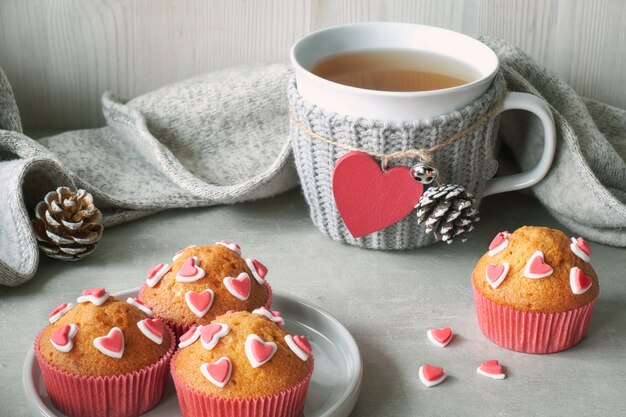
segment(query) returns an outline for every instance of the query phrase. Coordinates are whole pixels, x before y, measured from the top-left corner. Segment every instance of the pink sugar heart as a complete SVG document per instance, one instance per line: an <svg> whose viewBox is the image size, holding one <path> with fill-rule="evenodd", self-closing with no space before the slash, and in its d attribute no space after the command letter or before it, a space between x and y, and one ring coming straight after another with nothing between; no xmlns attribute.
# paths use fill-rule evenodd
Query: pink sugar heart
<svg viewBox="0 0 626 417"><path fill-rule="evenodd" d="M231 362L228 357L225 356L211 363L203 363L200 368L201 372L205 377L208 380L219 388L223 388L227 384L230 379L232 371L232 366Z"/></svg>
<svg viewBox="0 0 626 417"><path fill-rule="evenodd" d="M438 342L442 344L444 344L449 341L452 337L452 329L448 327L444 327L446 328L439 328L441 329L435 328L431 329L431 333L433 338Z"/></svg>
<svg viewBox="0 0 626 417"><path fill-rule="evenodd" d="M503 281L506 277L509 271L510 266L508 262L504 262L501 264L489 264L486 269L486 275L487 281L492 288L497 288Z"/></svg>
<svg viewBox="0 0 626 417"><path fill-rule="evenodd" d="M237 278L229 277L224 278L223 282L229 292L234 296L240 300L244 301L248 299L250 294L251 286L250 278L247 273L240 273Z"/></svg>
<svg viewBox="0 0 626 417"><path fill-rule="evenodd" d="M576 243L579 248L585 253L589 256L592 254L592 251L583 237L579 237L577 238L576 239Z"/></svg>
<svg viewBox="0 0 626 417"><path fill-rule="evenodd" d="M82 295L84 296L88 296L90 295L99 298L105 295L106 293L106 289L104 288L99 287L97 288L92 288L84 290L83 289Z"/></svg>
<svg viewBox="0 0 626 417"><path fill-rule="evenodd" d="M53 332L50 336L50 340L55 344L59 346L66 346L71 340L70 333L72 332L72 328L69 324L65 324Z"/></svg>
<svg viewBox="0 0 626 417"><path fill-rule="evenodd" d="M154 334L159 337L163 337L164 328L164 324L161 320L157 319L144 319L144 323L147 329Z"/></svg>
<svg viewBox="0 0 626 417"><path fill-rule="evenodd" d="M259 284L264 284L266 276L268 272L268 268L258 260L246 258L245 261L252 274Z"/></svg>
<svg viewBox="0 0 626 417"><path fill-rule="evenodd" d="M193 325L179 338L179 348L185 348L193 343L200 337L200 331L197 325Z"/></svg>
<svg viewBox="0 0 626 417"><path fill-rule="evenodd" d="M309 344L308 340L305 336L301 336L295 335L297 336L293 336L293 340L297 346L305 352L305 353L310 355L312 351L311 345Z"/></svg>
<svg viewBox="0 0 626 417"><path fill-rule="evenodd" d="M423 368L423 373L426 380L431 381L437 380L439 378L444 374L444 369L440 367L436 367L426 364L424 364L422 370Z"/></svg>
<svg viewBox="0 0 626 417"><path fill-rule="evenodd" d="M495 379L504 379L506 375L504 373L502 367L497 360L490 360L482 363L477 370L479 374Z"/></svg>
<svg viewBox="0 0 626 417"><path fill-rule="evenodd" d="M524 276L534 279L543 278L548 276L552 274L553 270L551 266L545 262L543 253L540 251L535 251L531 256L526 265L524 269Z"/></svg>
<svg viewBox="0 0 626 417"><path fill-rule="evenodd" d="M198 317L204 317L209 310L214 300L214 293L211 289L207 289L201 292L188 291L185 295L185 300L188 306L193 313Z"/></svg>
<svg viewBox="0 0 626 417"><path fill-rule="evenodd" d="M164 265L163 263L160 263L150 268L147 272L146 277L147 279L151 279L154 278L154 277Z"/></svg>
<svg viewBox="0 0 626 417"><path fill-rule="evenodd" d="M186 277L190 277L195 275L198 273L198 269L197 269L195 260L193 257L186 259L181 267L178 272L179 275Z"/></svg>
<svg viewBox="0 0 626 417"><path fill-rule="evenodd" d="M211 324L202 326L200 330L201 341L202 345L205 349L210 350L214 348L222 337L229 333L230 329L228 325L221 323L211 323Z"/></svg>
<svg viewBox="0 0 626 417"><path fill-rule="evenodd" d="M570 284L573 294L579 295L584 293L592 287L593 281L592 277L584 273L581 269L577 267L573 267L570 271Z"/></svg>
<svg viewBox="0 0 626 417"><path fill-rule="evenodd" d="M508 246L509 242L508 238L509 238L510 234L508 231L504 231L498 233L493 239L489 245L488 255L493 256L501 252Z"/></svg>
<svg viewBox="0 0 626 417"><path fill-rule="evenodd" d="M124 337L122 331L117 327L113 327L106 336L96 337L93 342L95 347L103 353L111 357L118 359L123 356L124 346Z"/></svg>
<svg viewBox="0 0 626 417"><path fill-rule="evenodd" d="M247 357L253 368L261 366L269 361L277 350L277 345L273 342L266 342L259 336L255 334L250 334L246 339L244 349Z"/></svg>
<svg viewBox="0 0 626 417"><path fill-rule="evenodd" d="M67 303L63 303L53 309L49 314L48 316L49 318L57 314L66 308L68 305Z"/></svg>

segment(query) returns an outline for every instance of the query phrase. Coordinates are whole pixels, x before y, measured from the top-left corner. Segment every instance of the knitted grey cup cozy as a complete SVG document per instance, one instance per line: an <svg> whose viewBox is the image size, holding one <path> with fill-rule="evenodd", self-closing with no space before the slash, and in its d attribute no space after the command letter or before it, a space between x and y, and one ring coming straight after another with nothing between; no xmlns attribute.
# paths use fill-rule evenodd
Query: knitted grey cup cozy
<svg viewBox="0 0 626 417"><path fill-rule="evenodd" d="M405 123L395 123L343 115L328 111L302 98L296 88L295 77L291 77L288 86L289 103L293 115L313 132L330 140L364 150L388 153L416 149L428 148L473 125L500 102L505 92L505 80L499 72L489 90L475 101L459 110L432 118ZM336 206L332 190L332 177L334 168L339 158L347 152L344 148L312 138L291 121L290 132L297 170L313 223L325 234L335 240L366 248L387 250L394 249L409 249L436 243L432 234L426 234L423 226L418 225L414 211L403 219L384 229L355 239L347 229ZM497 163L494 157L494 149L499 117L493 116L466 135L432 155L442 182L462 185L475 196L478 205L486 181L495 175ZM410 166L419 161L408 159L391 163Z"/></svg>

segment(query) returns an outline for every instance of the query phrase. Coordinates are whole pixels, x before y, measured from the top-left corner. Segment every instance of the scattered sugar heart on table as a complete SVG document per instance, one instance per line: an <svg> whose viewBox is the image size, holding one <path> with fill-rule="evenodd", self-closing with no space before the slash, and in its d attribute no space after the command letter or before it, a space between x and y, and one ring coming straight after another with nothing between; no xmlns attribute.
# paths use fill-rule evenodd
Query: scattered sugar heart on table
<svg viewBox="0 0 626 417"><path fill-rule="evenodd" d="M352 151L341 157L335 166L332 181L333 193L338 210L346 226L353 237L358 238L385 228L403 219L412 211L422 195L425 187L413 178L410 172L410 168L405 166L395 166L383 172L377 161L371 156L362 152Z"/></svg>
<svg viewBox="0 0 626 417"><path fill-rule="evenodd" d="M430 341L437 346L444 347L448 345L452 339L453 335L452 329L449 326L444 328L432 328L427 331L427 335Z"/></svg>
<svg viewBox="0 0 626 417"><path fill-rule="evenodd" d="M495 379L504 379L506 376L504 372L502 367L497 360L490 360L484 362L477 368L477 372L482 375L488 377Z"/></svg>
<svg viewBox="0 0 626 417"><path fill-rule="evenodd" d="M430 387L437 385L444 381L447 376L446 372L442 367L438 367L432 366L428 364L423 364L419 369L419 376L420 380L425 386Z"/></svg>

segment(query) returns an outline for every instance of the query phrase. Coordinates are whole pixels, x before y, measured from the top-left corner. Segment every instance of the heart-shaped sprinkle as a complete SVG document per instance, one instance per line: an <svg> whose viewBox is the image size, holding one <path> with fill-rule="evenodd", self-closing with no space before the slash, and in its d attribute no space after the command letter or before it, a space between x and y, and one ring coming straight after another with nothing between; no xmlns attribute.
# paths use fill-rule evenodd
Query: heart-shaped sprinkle
<svg viewBox="0 0 626 417"><path fill-rule="evenodd" d="M137 322L137 325L141 332L148 338L155 343L159 345L162 343L163 339L164 327L164 323L159 319L150 319L148 318Z"/></svg>
<svg viewBox="0 0 626 417"><path fill-rule="evenodd" d="M312 351L312 349L306 337L304 336L298 336L286 335L284 339L288 346L302 361L306 361L309 357Z"/></svg>
<svg viewBox="0 0 626 417"><path fill-rule="evenodd" d="M220 339L226 335L230 332L230 327L226 324L214 322L208 325L205 325L200 329L201 343L204 348L208 350L212 350L216 346Z"/></svg>
<svg viewBox="0 0 626 417"><path fill-rule="evenodd" d="M508 231L500 232L494 237L489 246L489 250L488 252L489 256L493 256L501 252L508 246L510 233Z"/></svg>
<svg viewBox="0 0 626 417"><path fill-rule="evenodd" d="M423 184L415 180L407 166L395 166L383 171L379 162L367 153L355 151L351 151L342 156L335 165L332 178L332 190L337 208L346 227L352 236L356 238L381 230L396 223L411 213L423 194L424 188Z"/></svg>
<svg viewBox="0 0 626 417"><path fill-rule="evenodd" d="M122 331L117 327L113 327L106 336L96 337L93 342L94 346L100 351L104 354L113 358L118 359L122 358L124 350L124 337Z"/></svg>
<svg viewBox="0 0 626 417"><path fill-rule="evenodd" d="M81 303L86 302L90 302L95 305L98 306L102 305L110 296L108 292L103 288L99 287L97 288L93 288L87 289L82 292L82 296L77 298L77 302Z"/></svg>
<svg viewBox="0 0 626 417"><path fill-rule="evenodd" d="M581 237L576 238L572 237L571 240L570 248L573 253L585 262L590 263L590 256L592 252L586 241Z"/></svg>
<svg viewBox="0 0 626 417"><path fill-rule="evenodd" d="M284 319L281 316L280 312L270 310L264 307L260 307L252 311L253 314L256 314L261 315L265 317L271 321L277 324L278 326L283 327L284 323Z"/></svg>
<svg viewBox="0 0 626 417"><path fill-rule="evenodd" d="M440 367L435 367L427 364L423 364L419 369L419 376L420 380L425 386L430 387L440 384L447 376L444 369Z"/></svg>
<svg viewBox="0 0 626 417"><path fill-rule="evenodd" d="M531 256L526 265L524 269L524 276L528 278L535 279L543 278L549 276L554 272L551 266L545 262L543 253L540 251L535 251Z"/></svg>
<svg viewBox="0 0 626 417"><path fill-rule="evenodd" d="M570 286L574 294L579 295L584 293L592 287L593 281L591 277L583 272L580 268L576 267L572 267L570 271Z"/></svg>
<svg viewBox="0 0 626 417"><path fill-rule="evenodd" d="M276 343L272 342L266 342L259 336L255 334L251 334L247 336L244 347L245 353L249 361L253 368L256 368L263 365L269 361L275 353L277 349Z"/></svg>
<svg viewBox="0 0 626 417"><path fill-rule="evenodd" d="M246 264L250 270L253 276L260 285L263 285L265 282L265 278L268 272L267 267L259 261L255 259L246 258L245 261Z"/></svg>
<svg viewBox="0 0 626 417"><path fill-rule="evenodd" d="M223 388L230 380L232 371L232 365L230 359L225 356L211 363L204 363L200 366L200 370L204 377L213 384L219 388Z"/></svg>
<svg viewBox="0 0 626 417"><path fill-rule="evenodd" d="M48 314L48 319L51 324L54 323L59 320L61 316L62 316L73 307L71 303L62 303L54 309Z"/></svg>
<svg viewBox="0 0 626 417"><path fill-rule="evenodd" d="M228 241L223 240L221 241L216 242L216 245L220 245L225 247L234 252L238 255L241 256L241 246L236 243L232 243Z"/></svg>
<svg viewBox="0 0 626 417"><path fill-rule="evenodd" d="M137 298L132 297L128 297L126 301L128 303L132 305L137 308L149 317L153 317L154 314L151 308L149 307Z"/></svg>
<svg viewBox="0 0 626 417"><path fill-rule="evenodd" d="M484 362L477 368L477 372L482 375L488 377L495 379L504 379L506 376L503 371L502 367L497 360L490 360Z"/></svg>
<svg viewBox="0 0 626 417"><path fill-rule="evenodd" d="M198 339L200 335L200 331L203 326L192 325L191 328L180 337L178 347L180 348L184 348L192 344Z"/></svg>
<svg viewBox="0 0 626 417"><path fill-rule="evenodd" d="M452 339L453 335L452 329L448 327L443 328L432 328L427 331L427 336L430 341L434 344L439 347L444 347L448 345Z"/></svg>
<svg viewBox="0 0 626 417"><path fill-rule="evenodd" d="M509 271L510 267L508 262L504 262L500 264L489 264L486 269L486 278L489 285L494 289L498 287L503 281L506 277Z"/></svg>
<svg viewBox="0 0 626 417"><path fill-rule="evenodd" d="M205 270L200 267L198 257L194 256L189 258L185 260L183 264L177 272L176 281L188 283L197 281L205 276Z"/></svg>
<svg viewBox="0 0 626 417"><path fill-rule="evenodd" d="M185 300L190 310L199 318L204 317L211 307L214 300L214 292L210 289L206 289L201 292L188 291L185 295Z"/></svg>
<svg viewBox="0 0 626 417"><path fill-rule="evenodd" d="M66 353L72 350L73 346L73 340L78 330L78 326L72 323L64 325L56 330L51 334L50 340L55 349L61 352Z"/></svg>
<svg viewBox="0 0 626 417"><path fill-rule="evenodd" d="M163 278L166 273L170 271L172 265L168 264L159 263L148 270L146 277L146 283L149 287L153 287Z"/></svg>
<svg viewBox="0 0 626 417"><path fill-rule="evenodd" d="M189 249L196 247L198 246L191 244L193 245L189 245L183 249L180 250L176 252L172 259L173 262L175 262L183 253Z"/></svg>
<svg viewBox="0 0 626 417"><path fill-rule="evenodd" d="M234 296L240 300L244 301L248 299L250 295L250 291L251 287L250 278L248 274L242 271L237 278L229 277L224 278L223 282L228 291Z"/></svg>

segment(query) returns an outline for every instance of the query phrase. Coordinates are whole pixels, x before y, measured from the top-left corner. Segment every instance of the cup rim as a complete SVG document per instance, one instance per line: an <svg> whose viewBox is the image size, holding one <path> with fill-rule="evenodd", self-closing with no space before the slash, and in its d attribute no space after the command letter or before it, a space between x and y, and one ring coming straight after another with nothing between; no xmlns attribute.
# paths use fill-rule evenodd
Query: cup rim
<svg viewBox="0 0 626 417"><path fill-rule="evenodd" d="M310 33L297 40L292 46L290 52L290 59L293 66L301 75L306 77L329 88L335 88L347 93L366 94L372 96L409 98L416 97L430 97L454 93L469 89L488 80L492 80L499 69L500 63L498 58L494 51L486 45L478 40L462 33L440 27L402 22L378 22L369 22L351 23L333 26L321 29ZM495 65L490 72L471 82L453 87L434 90L410 91L394 91L376 90L350 86L335 82L319 76L313 73L308 69L301 65L296 57L297 49L309 38L340 29L356 27L366 27L369 26L400 26L418 28L422 28L444 32L467 39L472 42L475 42L478 47L484 48L485 52L493 57L495 61Z"/></svg>

